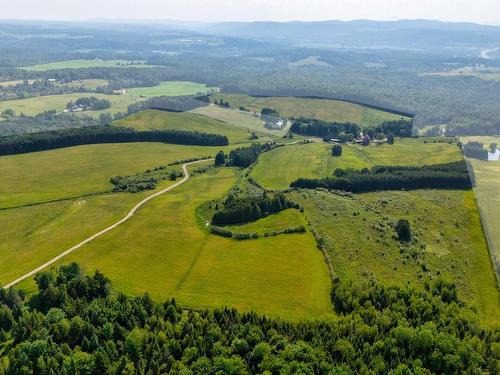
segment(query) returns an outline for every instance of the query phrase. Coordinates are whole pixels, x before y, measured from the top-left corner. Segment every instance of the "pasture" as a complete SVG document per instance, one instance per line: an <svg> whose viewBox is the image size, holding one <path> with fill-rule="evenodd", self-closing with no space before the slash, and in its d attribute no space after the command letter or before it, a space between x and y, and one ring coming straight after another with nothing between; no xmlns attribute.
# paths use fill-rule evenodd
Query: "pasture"
<svg viewBox="0 0 500 375"><path fill-rule="evenodd" d="M249 142L251 134L249 130L226 123L200 114L188 112L171 112L155 110L149 110L134 114L124 119L113 122L113 125L133 128L139 130L177 130L194 131L226 135L231 143Z"/></svg>
<svg viewBox="0 0 500 375"><path fill-rule="evenodd" d="M214 94L213 99L223 99L228 102L234 108L239 108L243 106L249 110L259 112L263 108L272 108L278 110L283 117L302 117L313 118L335 122L352 122L364 126L378 125L386 120L393 120L400 119L402 116L360 105L337 100L304 98L286 97L255 97L239 94Z"/></svg>
<svg viewBox="0 0 500 375"><path fill-rule="evenodd" d="M65 199L109 191L113 188L109 178L119 175L128 175L133 174L178 160L195 157L214 156L221 148L217 147L187 146L158 143L125 143L121 144L109 144L87 145L40 152L0 157L0 168L2 175L0 182L0 208L21 206L48 201Z"/></svg>
<svg viewBox="0 0 500 375"><path fill-rule="evenodd" d="M71 101L76 101L78 98L94 96L100 99L108 99L111 103L111 107L107 109L99 111L89 111L79 112L77 114L97 117L102 113L106 113L127 112L127 109L130 104L138 99L125 95L112 95L92 93L72 93L70 94L65 94L33 97L25 99L20 99L4 101L0 101L0 111L7 109L13 109L17 115L23 113L26 115L33 116L48 110L55 110L58 112L63 112L66 108L67 103Z"/></svg>
<svg viewBox="0 0 500 375"><path fill-rule="evenodd" d="M342 279L359 280L376 280L389 285L410 283L417 286L423 286L426 279L442 276L456 283L461 297L469 304L477 308L483 323L492 326L500 326L500 304L497 285L474 197L473 191L451 190L390 191L344 196L312 190L305 190L286 194L292 199L300 203L305 209L305 214L324 240L330 254L335 274ZM406 218L410 223L415 241L410 245L403 245L393 238L395 221Z"/></svg>
<svg viewBox="0 0 500 375"><path fill-rule="evenodd" d="M159 84L161 85L150 87L139 87L127 89L127 94L137 97L171 96L194 95L201 93L206 94L220 91L218 87L209 87L204 84L200 83L185 81L166 81Z"/></svg>
<svg viewBox="0 0 500 375"><path fill-rule="evenodd" d="M292 320L317 318L333 313L329 297L329 276L321 254L316 248L311 233L285 235L250 241L239 241L212 235L197 222L196 208L208 200L220 198L233 186L237 178L234 170L224 168L194 177L182 186L150 202L125 224L70 255L62 263L78 261L88 270L99 269L112 279L115 290L135 295L147 292L158 301L173 297L183 305L193 307L210 307L232 306L245 311L251 311Z"/></svg>
<svg viewBox="0 0 500 375"><path fill-rule="evenodd" d="M80 59L74 60L67 60L35 65L23 67L23 69L33 71L43 71L64 69L87 68L106 67L110 68L114 67L127 68L149 68L155 66L145 64L145 61L114 60L108 60L94 59L90 60Z"/></svg>
<svg viewBox="0 0 500 375"><path fill-rule="evenodd" d="M294 144L279 148L261 155L251 174L254 179L265 187L271 189L286 189L291 182L300 177L311 178L318 178L331 176L336 168L353 168L357 169L379 165L419 165L444 163L461 159L461 153L456 145L447 142L435 143L431 140L424 143L427 139L417 138L408 138L404 139L397 139L394 145L385 144L380 146L343 145L343 152L341 157L331 157L331 149L332 145L324 143Z"/></svg>

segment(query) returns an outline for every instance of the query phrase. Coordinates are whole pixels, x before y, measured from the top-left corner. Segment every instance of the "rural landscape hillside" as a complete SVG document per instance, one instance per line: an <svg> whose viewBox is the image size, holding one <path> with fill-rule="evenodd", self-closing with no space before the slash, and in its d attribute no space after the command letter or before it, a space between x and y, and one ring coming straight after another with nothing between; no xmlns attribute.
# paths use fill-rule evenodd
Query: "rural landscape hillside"
<svg viewBox="0 0 500 375"><path fill-rule="evenodd" d="M499 27L434 21L208 22L33 22L0 20L0 374L397 374L500 373L500 101Z"/></svg>

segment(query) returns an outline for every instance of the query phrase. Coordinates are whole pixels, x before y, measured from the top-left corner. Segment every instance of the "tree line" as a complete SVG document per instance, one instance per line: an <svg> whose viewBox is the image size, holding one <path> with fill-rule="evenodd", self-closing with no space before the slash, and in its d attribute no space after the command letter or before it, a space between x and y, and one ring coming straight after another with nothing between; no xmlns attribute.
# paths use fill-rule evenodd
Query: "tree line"
<svg viewBox="0 0 500 375"><path fill-rule="evenodd" d="M339 190L348 191L356 193L374 191L409 189L446 189L471 188L471 183L465 161L464 160L450 163L417 167L393 166L376 166L369 169L356 170L352 169L336 169L333 177L318 179L299 178L291 183L291 188L303 188L308 189L323 188L333 190Z"/></svg>
<svg viewBox="0 0 500 375"><path fill-rule="evenodd" d="M224 159L227 166L234 166L242 168L245 168L256 162L260 154L264 152L269 151L274 148L279 146L270 143L258 144L260 143L255 143L250 146L246 147L242 147L231 150L227 158ZM223 159L220 154L216 162L221 163Z"/></svg>
<svg viewBox="0 0 500 375"><path fill-rule="evenodd" d="M500 333L498 329L481 329L476 314L459 299L456 286L442 279L427 282L424 288L385 286L376 282L357 283L336 281L332 289L332 301L338 318L294 323L265 317L252 312L242 313L230 308L197 311L180 307L174 299L155 303L148 294L130 298L120 293L111 293L111 282L97 270L92 276L84 274L81 267L73 263L54 270L44 271L36 276L37 291L29 298L15 289L0 290L0 339L1 349L0 374L166 374L243 374L247 373L294 374L419 373L499 373Z"/></svg>
<svg viewBox="0 0 500 375"><path fill-rule="evenodd" d="M87 144L115 143L136 142L158 142L188 145L215 146L223 146L228 145L228 140L226 136L222 135L210 134L177 130L167 130L137 131L132 129L112 126L87 126L89 127L74 128L17 135L0 138L0 155L6 155L40 151Z"/></svg>
<svg viewBox="0 0 500 375"><path fill-rule="evenodd" d="M288 199L282 194L277 194L270 198L265 191L261 197L252 197L238 198L231 194L226 199L224 202L223 208L216 211L211 220L212 225L223 225L250 222L258 220L271 214L276 213L289 208L300 208L298 204Z"/></svg>
<svg viewBox="0 0 500 375"><path fill-rule="evenodd" d="M359 137L361 129L360 129L359 125L348 122L344 123L336 122L330 122L321 120L304 118L300 118L294 120L290 129L294 133L311 136L315 136L325 138L336 138L344 134L351 137Z"/></svg>

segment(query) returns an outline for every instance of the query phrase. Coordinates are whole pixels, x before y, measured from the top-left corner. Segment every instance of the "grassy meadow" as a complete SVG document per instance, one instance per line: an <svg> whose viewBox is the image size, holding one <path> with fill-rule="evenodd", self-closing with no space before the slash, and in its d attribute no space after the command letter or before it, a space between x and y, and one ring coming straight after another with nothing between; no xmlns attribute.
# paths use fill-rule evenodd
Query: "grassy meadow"
<svg viewBox="0 0 500 375"><path fill-rule="evenodd" d="M125 143L123 144L104 144L79 146L40 152L0 157L0 168L3 177L0 181L0 208L13 207L26 205L53 200L65 199L108 191L113 188L109 180L113 176L134 174L159 165L165 165L174 161L195 157L214 156L220 148L197 146L187 146L158 143Z"/></svg>
<svg viewBox="0 0 500 375"><path fill-rule="evenodd" d="M253 310L263 314L295 320L300 319L311 319L330 314L332 309L329 297L329 276L321 254L316 248L311 233L285 235L251 241L239 241L212 235L197 222L196 208L208 200L221 198L237 180L234 170L224 168L194 177L182 186L150 202L131 219L122 226L80 249L61 262L79 261L87 270L99 269L112 279L115 289L130 294L139 294L148 291L154 299L161 300L174 296L180 304L192 307L208 307L233 306L245 311Z"/></svg>
<svg viewBox="0 0 500 375"><path fill-rule="evenodd" d="M461 159L461 154L457 146L448 142L438 143L429 142L425 143L425 139L405 138L407 139L397 139L394 145L385 144L380 146L371 145L365 147L358 145L343 145L343 152L341 157L332 157L331 152L331 145L324 143L294 144L279 148L261 155L251 174L254 179L265 187L271 189L284 189L289 187L290 183L299 177L316 178L331 176L336 168L354 168L358 169L378 165L418 165L444 163Z"/></svg>
<svg viewBox="0 0 500 375"><path fill-rule="evenodd" d="M133 128L139 130L169 130L173 129L177 130L194 131L209 133L221 134L226 135L231 143L249 142L249 138L252 134L249 130L226 123L200 114L188 112L170 112L155 110L148 110L130 116L124 119L113 122L113 125Z"/></svg>
<svg viewBox="0 0 500 375"><path fill-rule="evenodd" d="M346 122L352 122L364 126L377 125L386 120L400 119L401 116L380 110L370 108L360 105L337 100L285 97L255 97L239 94L215 94L212 98L223 99L229 102L234 109L243 106L249 110L259 112L263 108L272 108L278 110L281 115L285 117L302 117L315 118L327 121Z"/></svg>
<svg viewBox="0 0 500 375"><path fill-rule="evenodd" d="M111 67L144 68L153 67L153 65L144 64L144 61L115 60L107 60L95 59L91 60L79 59L74 60L67 60L35 65L29 66L24 67L23 69L33 71L43 71L64 69L79 68Z"/></svg>
<svg viewBox="0 0 500 375"><path fill-rule="evenodd" d="M94 90L98 87L105 87L109 84L108 80L102 79L84 79L82 80L76 80L66 83L60 83L59 85L63 87L67 87L78 88L83 86L83 87L87 89Z"/></svg>
<svg viewBox="0 0 500 375"><path fill-rule="evenodd" d="M26 99L18 99L14 100L0 101L0 111L7 109L13 109L17 115L23 113L32 116L48 110L55 110L58 112L63 112L66 108L67 103L71 101L75 101L79 98L93 96L99 99L108 99L111 103L111 107L107 109L98 111L91 111L79 112L79 114L97 117L102 113L106 113L127 112L127 109L130 104L138 99L125 95L114 95L91 93L70 93L72 94L67 94L43 96L39 96Z"/></svg>
<svg viewBox="0 0 500 375"><path fill-rule="evenodd" d="M498 290L474 197L473 191L451 190L390 191L342 196L325 192L305 190L289 193L289 197L299 202L305 209L305 214L324 240L330 254L335 274L342 279L361 280L373 279L390 285L410 283L422 286L426 278L443 276L457 283L460 295L466 302L477 308L482 321L487 325L500 326L500 305ZM393 236L395 232L392 225L401 218L409 220L416 241L409 246L402 246Z"/></svg>
<svg viewBox="0 0 500 375"><path fill-rule="evenodd" d="M369 166L368 162L359 156L353 147L347 146L343 146L343 153L341 157L333 157L331 154L331 145L324 143L310 143L306 144L295 144L277 148L273 151L267 152L261 155L257 163L252 170L251 175L257 182L266 188L275 190L279 190L288 188L291 182L300 177L310 178L321 177L326 177L332 174L335 168L351 167L354 168L363 168Z"/></svg>
<svg viewBox="0 0 500 375"><path fill-rule="evenodd" d="M194 95L198 93L205 93L218 92L220 88L206 86L205 84L186 81L167 81L159 83L161 85L150 87L139 87L127 89L127 94L137 97L169 96Z"/></svg>

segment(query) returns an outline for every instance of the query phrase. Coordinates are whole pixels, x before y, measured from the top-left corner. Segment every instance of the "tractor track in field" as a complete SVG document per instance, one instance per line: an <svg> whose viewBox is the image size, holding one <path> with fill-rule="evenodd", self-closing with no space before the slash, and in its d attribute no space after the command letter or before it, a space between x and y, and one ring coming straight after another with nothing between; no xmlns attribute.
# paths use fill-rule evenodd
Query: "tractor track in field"
<svg viewBox="0 0 500 375"><path fill-rule="evenodd" d="M97 238L109 232L130 219L137 211L149 201L161 195L170 191L188 181L190 177L187 167L193 164L210 161L215 159L205 159L184 163L182 166L184 177L180 180L164 189L163 189L148 196L135 205L127 214L127 215L118 221L87 238L70 248L49 260L38 267L5 285L3 288L7 289L32 276L53 264L80 248L86 244L91 242Z"/></svg>

